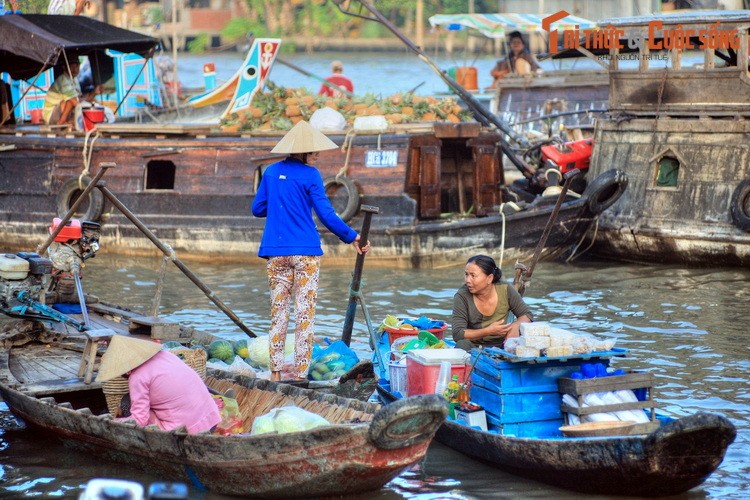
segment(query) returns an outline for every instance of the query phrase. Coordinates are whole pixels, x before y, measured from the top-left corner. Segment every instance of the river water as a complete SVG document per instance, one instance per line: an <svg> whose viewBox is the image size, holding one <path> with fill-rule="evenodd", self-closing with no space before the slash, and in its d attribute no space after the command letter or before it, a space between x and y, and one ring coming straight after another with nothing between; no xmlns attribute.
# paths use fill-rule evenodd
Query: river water
<svg viewBox="0 0 750 500"><path fill-rule="evenodd" d="M678 417L702 410L725 414L738 427L738 436L718 470L706 482L682 498L747 498L750 493L750 405L747 319L750 300L750 269L689 269L661 266L638 266L601 262L578 262L573 264L540 263L525 297L537 318L567 329L617 338L617 346L629 349L629 357L612 361L616 368L653 371L656 377L655 397L661 412ZM0 402L0 497L52 496L73 497L90 478L103 477L137 480L144 484L167 479L115 464L104 463L18 425ZM568 492L516 478L434 443L422 463L365 498L469 498L566 497ZM463 281L463 266L439 270L368 270L365 264L363 293L372 321L379 322L388 314L415 316L425 315L449 321L453 294ZM267 333L269 308L265 273L260 258L237 265L194 263L188 265L255 333ZM160 258L132 259L107 255L106 248L86 266L85 290L105 300L141 310L152 299ZM168 273L161 308L161 315L230 338L242 338L244 334L173 266ZM316 329L318 337L339 338L346 309L352 268L323 266ZM352 345L361 353L368 352L367 333L362 313L358 309ZM512 263L504 263L504 272L512 273Z"/></svg>
<svg viewBox="0 0 750 500"><path fill-rule="evenodd" d="M619 346L630 350L629 357L612 361L616 368L650 370L656 375L655 398L662 413L680 417L702 410L724 413L738 427L738 436L720 467L705 483L681 498L746 498L750 496L750 390L750 355L747 322L750 311L750 269L689 269L661 266L637 266L603 262L577 262L573 264L541 263L525 296L537 318L571 330L615 337ZM100 460L66 448L55 440L19 425L0 401L0 498L43 496L76 497L89 479L100 477L128 479L147 484L168 479ZM511 476L434 442L424 462L365 498L411 498L428 499L573 497L571 493ZM449 321L453 294L463 281L462 262L454 268L435 270L365 270L363 292L370 315L376 323L389 314L432 317ZM408 51L401 54L281 54L283 58L321 77L328 75L330 60L341 58L358 94L371 93L385 96L414 88L422 96L442 92L447 88L437 75ZM233 265L194 263L189 266L254 332L267 333L269 308L265 273L259 258ZM152 299L160 258L130 259L108 255L105 247L87 266L84 288L104 300L144 311ZM170 270L162 300L161 315L230 338L243 338L240 330L174 267ZM317 322L317 336L339 337L346 309L352 268L322 267ZM215 62L219 82L230 78L243 59L236 53L179 56L178 65L183 86L201 86L203 62ZM318 89L319 82L277 63L269 79L282 86ZM472 65L478 68L480 88L490 83L489 71L495 59L485 56L479 59L436 57L439 66ZM358 309L352 345L363 354L369 350L362 312ZM504 263L505 273L512 273L512 263Z"/></svg>

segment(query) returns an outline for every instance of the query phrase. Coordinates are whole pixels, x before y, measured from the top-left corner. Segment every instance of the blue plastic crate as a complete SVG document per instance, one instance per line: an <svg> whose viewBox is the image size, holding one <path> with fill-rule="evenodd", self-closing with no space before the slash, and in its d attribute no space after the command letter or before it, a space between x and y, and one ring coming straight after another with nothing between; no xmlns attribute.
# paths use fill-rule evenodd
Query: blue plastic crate
<svg viewBox="0 0 750 500"><path fill-rule="evenodd" d="M471 375L472 383L470 391L471 401L481 405L488 415L492 415L499 423L517 423L539 421L553 419L562 419L561 405L562 401L561 395L557 390L551 391L538 392L531 390L527 391L501 394L495 391L489 390L479 385L475 374Z"/></svg>
<svg viewBox="0 0 750 500"><path fill-rule="evenodd" d="M506 423L501 422L491 414L487 414L487 418L489 430L503 435L514 436L524 438L549 437L563 437L559 428L565 424L562 418L558 418L546 420L530 422Z"/></svg>
<svg viewBox="0 0 750 500"><path fill-rule="evenodd" d="M574 372L580 370L582 361L577 359L564 360L555 360L544 363L510 362L487 355L482 355L476 363L474 371L482 380L479 384L488 389L503 393L524 392L532 391L539 392L558 392L557 381L560 377L568 377ZM603 364L608 365L609 359L601 360ZM472 357L475 358L476 352L472 351Z"/></svg>

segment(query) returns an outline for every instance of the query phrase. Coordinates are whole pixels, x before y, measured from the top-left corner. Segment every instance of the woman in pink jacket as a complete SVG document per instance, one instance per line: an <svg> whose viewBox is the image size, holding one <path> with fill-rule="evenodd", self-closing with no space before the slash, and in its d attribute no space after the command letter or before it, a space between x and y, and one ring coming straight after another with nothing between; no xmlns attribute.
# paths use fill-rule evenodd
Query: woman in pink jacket
<svg viewBox="0 0 750 500"><path fill-rule="evenodd" d="M155 424L164 430L172 430L184 425L190 433L198 433L212 430L221 420L218 407L203 381L195 371L172 353L161 349L161 344L120 335L114 335L102 360L96 381L103 382L123 375L127 376L131 404L129 417L124 417L119 420L135 420L138 425L145 426Z"/></svg>

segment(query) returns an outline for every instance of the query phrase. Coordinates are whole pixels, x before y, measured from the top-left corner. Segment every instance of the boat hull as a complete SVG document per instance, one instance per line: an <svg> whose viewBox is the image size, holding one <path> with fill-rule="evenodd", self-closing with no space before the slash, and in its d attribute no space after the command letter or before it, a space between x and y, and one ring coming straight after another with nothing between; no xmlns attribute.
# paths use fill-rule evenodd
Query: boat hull
<svg viewBox="0 0 750 500"><path fill-rule="evenodd" d="M532 439L498 435L473 429L447 420L439 430L436 437L440 442L465 454L516 475L568 489L588 493L645 496L662 496L679 494L701 484L720 464L728 446L735 438L735 429L724 417L706 413L700 413L666 424L650 435L597 438L584 438Z"/></svg>
<svg viewBox="0 0 750 500"><path fill-rule="evenodd" d="M5 382L0 382L0 394L16 416L33 426L100 456L172 478L178 478L217 493L249 497L294 497L303 491L310 496L353 494L378 488L424 457L430 441L441 420L429 418L416 422L426 424L427 431L413 444L396 449L382 449L373 444L370 437L372 424L337 425L289 434L223 436L212 434L191 435L180 431L165 432L152 427L143 428L130 423L115 422L108 415L98 416L91 413L97 410L96 402L84 401L78 404L91 404L74 409L47 398L38 399L11 388ZM287 386L286 391L292 395L314 392ZM320 400L325 400L326 395L318 394ZM245 379L243 385L254 385ZM58 399L64 398L65 394L57 394ZM233 377L238 382L243 377Z"/></svg>
<svg viewBox="0 0 750 500"><path fill-rule="evenodd" d="M677 420L666 419L660 428L647 435L583 438L523 438L484 431L447 419L437 431L436 440L468 456L515 475L567 489L587 493L610 495L657 496L673 495L685 492L701 484L721 463L728 447L736 438L736 428L728 419L719 415L702 412ZM385 387L376 385L378 393L385 402L399 399Z"/></svg>
<svg viewBox="0 0 750 500"><path fill-rule="evenodd" d="M256 257L265 220L250 216L250 207L265 165L279 158L269 152L280 135L252 136L211 134L208 127L119 124L92 141L78 135L44 134L34 131L0 136L7 149L0 151L3 193L0 199L1 235L19 251L35 247L55 216L63 215L65 193L74 198L78 177L84 169L81 160L81 151L89 151L88 174L93 175L104 160L117 165L102 178L110 191L146 225L183 257L240 260ZM463 262L468 254L505 249L509 258L528 256L539 241L557 197L541 199L518 212L499 215L503 196L497 186L504 184L495 133L459 126L441 139L432 127L393 134L356 136L348 142L351 151L324 151L318 166L325 179L334 179L344 164L353 194L337 186L328 192L337 210L344 211L347 205L356 204L350 226L360 228L364 216L355 212L360 203L380 208L373 218L369 237L375 250L368 257L369 264L405 267L440 267ZM109 252L139 255L158 253L149 240L106 199L98 211L85 201L76 217L102 221L102 244ZM585 199L568 199L563 203L546 246L556 250L580 240L598 214L589 210ZM351 249L321 227L324 254L329 261L350 261ZM397 161L389 166L371 166L368 153L378 148L392 152ZM347 137L331 135L336 142L343 144ZM429 186L422 177L430 176Z"/></svg>

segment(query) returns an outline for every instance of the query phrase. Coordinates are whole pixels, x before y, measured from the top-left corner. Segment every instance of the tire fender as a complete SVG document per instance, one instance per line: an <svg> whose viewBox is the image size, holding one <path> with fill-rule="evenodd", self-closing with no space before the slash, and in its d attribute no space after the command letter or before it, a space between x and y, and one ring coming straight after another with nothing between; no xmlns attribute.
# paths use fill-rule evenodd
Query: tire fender
<svg viewBox="0 0 750 500"><path fill-rule="evenodd" d="M750 232L750 179L746 179L739 184L733 193L730 205L730 211L732 220L735 226L741 230L746 232Z"/></svg>
<svg viewBox="0 0 750 500"><path fill-rule="evenodd" d="M624 172L618 169L612 169L603 173L594 179L586 188L583 195L586 199L587 206L593 214L599 214L614 204L621 196L627 187L628 183L628 177Z"/></svg>
<svg viewBox="0 0 750 500"><path fill-rule="evenodd" d="M338 177L329 177L324 180L324 188L327 193L328 189L335 186L342 186L346 190L347 198L347 202L345 207L341 213L338 213L339 217L345 222L347 222L357 214L359 210L361 202L358 189L353 181L349 178L344 176Z"/></svg>
<svg viewBox="0 0 750 500"><path fill-rule="evenodd" d="M385 406L376 413L370 425L367 437L377 448L390 450L408 447L426 441L430 441L447 416L448 408L446 400L441 395L429 394L401 399Z"/></svg>
<svg viewBox="0 0 750 500"><path fill-rule="evenodd" d="M82 191L78 178L73 178L65 182L61 187L56 199L57 212L59 217L63 217L68 211ZM86 211L81 217L81 219L94 222L99 222L104 210L104 199L103 195L99 189L95 188L89 193L88 197ZM91 178L85 175L81 181L81 185L86 186L91 182Z"/></svg>

